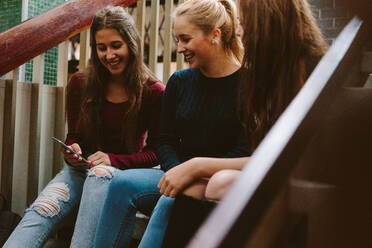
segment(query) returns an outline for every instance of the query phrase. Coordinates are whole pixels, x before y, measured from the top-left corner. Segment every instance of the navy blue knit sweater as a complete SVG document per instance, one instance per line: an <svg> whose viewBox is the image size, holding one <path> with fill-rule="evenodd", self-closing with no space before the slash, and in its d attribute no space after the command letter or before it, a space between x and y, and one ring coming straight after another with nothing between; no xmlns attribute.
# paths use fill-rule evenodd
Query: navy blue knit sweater
<svg viewBox="0 0 372 248"><path fill-rule="evenodd" d="M237 114L236 110L237 104L238 71L225 77L219 78L207 78L197 69L186 69L174 73L168 81L164 96L160 123L159 142L157 153L159 159L163 170L168 170L177 165L193 157L241 157L250 155L250 151L241 125L237 118Z"/></svg>

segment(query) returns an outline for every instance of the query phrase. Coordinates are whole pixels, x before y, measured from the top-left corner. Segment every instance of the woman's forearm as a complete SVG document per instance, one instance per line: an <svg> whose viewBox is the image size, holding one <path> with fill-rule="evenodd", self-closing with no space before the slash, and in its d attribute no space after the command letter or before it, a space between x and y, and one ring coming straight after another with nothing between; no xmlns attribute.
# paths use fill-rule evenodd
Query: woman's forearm
<svg viewBox="0 0 372 248"><path fill-rule="evenodd" d="M196 178L200 178L205 177L209 178L210 177L217 172L221 170L227 169L240 170L244 167L247 162L249 161L250 157L230 158L215 158L201 157L196 157L184 163L186 163L190 162L191 164L191 168Z"/></svg>

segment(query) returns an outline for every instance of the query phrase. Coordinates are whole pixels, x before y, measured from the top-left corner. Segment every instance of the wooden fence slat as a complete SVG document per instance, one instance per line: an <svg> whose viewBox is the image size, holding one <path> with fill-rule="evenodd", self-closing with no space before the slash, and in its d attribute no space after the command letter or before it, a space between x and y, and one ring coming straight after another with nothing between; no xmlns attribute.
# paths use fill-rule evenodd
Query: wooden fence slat
<svg viewBox="0 0 372 248"><path fill-rule="evenodd" d="M163 60L163 82L166 83L170 75L171 64L172 46L172 20L171 15L173 4L173 0L171 1L166 1L165 6L165 13L164 34L164 39Z"/></svg>
<svg viewBox="0 0 372 248"><path fill-rule="evenodd" d="M44 80L44 56L45 58L44 54L41 54L33 59L33 75L32 73L33 80L31 81L38 83L43 84Z"/></svg>
<svg viewBox="0 0 372 248"><path fill-rule="evenodd" d="M144 52L144 38L145 30L146 12L146 0L139 0L138 2L137 0L136 17L136 25L141 41L141 51Z"/></svg>
<svg viewBox="0 0 372 248"><path fill-rule="evenodd" d="M157 69L158 46L158 36L159 18L160 0L152 0L151 3L151 17L150 44L149 65L151 71L156 75Z"/></svg>
<svg viewBox="0 0 372 248"><path fill-rule="evenodd" d="M90 48L90 28L80 33L80 46L79 65L79 70L82 70L86 68L88 64Z"/></svg>
<svg viewBox="0 0 372 248"><path fill-rule="evenodd" d="M30 132L30 150L32 151L29 155L28 185L28 196L27 201L28 205L34 201L38 194L39 163L40 159L40 138L41 116L42 107L41 106L41 100L39 99L40 93L40 87L44 82L44 54L41 54L34 59L33 72L32 96L31 103L31 109ZM57 75L57 80L59 77L61 75ZM59 56L58 63L61 59Z"/></svg>
<svg viewBox="0 0 372 248"><path fill-rule="evenodd" d="M177 70L182 70L184 66L184 55L179 53L177 53L176 61L177 65ZM183 0L179 0L179 4L181 4L185 1Z"/></svg>
<svg viewBox="0 0 372 248"><path fill-rule="evenodd" d="M68 70L68 41L66 41L61 43L60 43L58 47L58 62L57 81L57 85L60 86L64 86L67 84Z"/></svg>
<svg viewBox="0 0 372 248"><path fill-rule="evenodd" d="M31 105L31 96L32 84L17 82L17 94L16 105L17 103L15 122L15 129L14 146L13 165L12 188L12 203L11 201L12 211L22 216L27 203L27 195L28 189L27 185L29 158L30 121Z"/></svg>
<svg viewBox="0 0 372 248"><path fill-rule="evenodd" d="M66 132L67 128L66 129L65 100L65 87L57 87L56 90L56 97L55 114L56 112L55 121L55 137L59 138L60 140L64 140L66 136ZM57 174L62 168L64 164L64 162L62 154L60 150L60 146L58 144L54 143L54 151L53 176Z"/></svg>
<svg viewBox="0 0 372 248"><path fill-rule="evenodd" d="M3 144L4 144L2 152L2 162L1 185L1 192L6 199L7 200L6 205L7 208L10 208L10 204L12 192L12 184L11 177L12 179L13 160L15 128L16 95L16 83L18 72L18 68L12 72L14 80L5 80L4 114L3 133Z"/></svg>
<svg viewBox="0 0 372 248"><path fill-rule="evenodd" d="M34 201L38 194L38 179L39 169L38 169L40 154L40 122L41 116L39 113L39 86L43 84L39 83L33 83L32 86L31 104L30 133L30 137L29 148L31 152L29 154L29 158L28 181L28 190L27 205L31 204Z"/></svg>
<svg viewBox="0 0 372 248"><path fill-rule="evenodd" d="M38 192L40 193L41 191L47 184L52 178L53 172L53 165L54 145L51 138L54 134L55 128L55 111L56 87L47 86L47 85L40 86L39 106L41 107L40 126L40 146L39 169L39 173Z"/></svg>
<svg viewBox="0 0 372 248"><path fill-rule="evenodd" d="M18 74L19 70L18 68L16 69L11 71L5 74L5 79L10 80L16 80L17 82L18 78Z"/></svg>
<svg viewBox="0 0 372 248"><path fill-rule="evenodd" d="M53 121L53 131L50 133L62 140L65 138L66 131L65 124L65 88L67 84L68 66L67 56L68 54L68 44L67 40L64 44L59 46L58 75L59 75L57 84L59 87L53 89L54 91L54 101L53 106L54 110ZM79 70L86 68L88 62L89 56L89 43L90 29L89 29L81 33L80 46ZM54 176L62 168L63 164L62 156L59 149L60 147L53 143L53 155L51 159L54 161L50 165L52 170L50 175ZM47 140L46 142L51 142L51 140ZM52 137L50 135L49 139ZM48 177L50 176L48 173Z"/></svg>

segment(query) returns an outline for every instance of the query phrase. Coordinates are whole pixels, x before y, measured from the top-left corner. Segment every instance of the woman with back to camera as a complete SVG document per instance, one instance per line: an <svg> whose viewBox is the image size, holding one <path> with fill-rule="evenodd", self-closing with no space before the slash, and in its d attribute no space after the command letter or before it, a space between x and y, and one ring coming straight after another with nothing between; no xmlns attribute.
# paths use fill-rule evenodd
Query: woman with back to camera
<svg viewBox="0 0 372 248"><path fill-rule="evenodd" d="M242 157L250 154L238 117L237 110L238 76L242 52L240 40L236 37L236 7L232 1L202 0L189 0L177 7L174 13L174 31L178 44L178 52L184 54L191 68L174 73L168 81L163 101L163 105L160 125L158 154L162 169L166 171L193 157ZM128 247L133 229L136 210L148 213L152 212L149 224L139 247L160 247L166 226L167 220L174 198L162 196L156 205L156 202L160 195L157 185L164 173L158 170L150 169L125 171L118 173L111 183L97 232L95 243L95 247ZM122 191L121 198L115 197ZM206 183L201 179L201 185Z"/></svg>
<svg viewBox="0 0 372 248"><path fill-rule="evenodd" d="M306 0L241 0L239 4L241 27L243 31L242 39L245 50L240 75L240 86L242 122L245 127L247 135L247 140L253 150L257 147L266 134L290 102L294 98L326 51L327 46L313 16L310 8ZM204 158L197 157L187 161L168 171L163 177L159 184L161 193L165 195L172 195L182 192L177 198L167 232L164 247L181 247L182 241L187 242L209 211L210 207L205 207L206 213L201 215L199 219L195 218L195 211L200 213L201 207L210 204L199 200L205 198L214 201L220 200L227 191L235 179L240 175L240 171L249 160L250 157L230 159ZM197 183L200 178L210 178L206 187L202 187ZM193 184L183 191L177 189Z"/></svg>
<svg viewBox="0 0 372 248"><path fill-rule="evenodd" d="M67 106L68 132L66 142L75 151L86 156L89 163L84 163L81 159L64 149L62 150L66 165L46 187L25 214L22 220L6 243L4 247L41 247L52 231L72 210L80 205L71 247L92 247L99 215L103 206L104 200L109 183L117 171L142 167L152 167L159 163L154 151L157 140L158 122L160 116L161 104L164 87L162 83L158 82L152 74L143 63L139 36L132 18L122 7L107 7L97 13L93 20L91 28L92 47L90 64L85 74L80 73L73 76L67 88ZM143 147L145 132L148 132L147 145Z"/></svg>

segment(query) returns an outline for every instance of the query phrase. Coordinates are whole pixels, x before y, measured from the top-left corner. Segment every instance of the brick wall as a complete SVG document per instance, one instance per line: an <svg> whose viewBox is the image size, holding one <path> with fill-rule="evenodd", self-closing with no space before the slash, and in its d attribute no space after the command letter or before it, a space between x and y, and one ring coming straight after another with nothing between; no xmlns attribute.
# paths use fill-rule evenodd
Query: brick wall
<svg viewBox="0 0 372 248"><path fill-rule="evenodd" d="M307 0L312 7L314 15L317 20L320 27L328 43L331 44L340 32L350 19L350 16L347 11L339 0Z"/></svg>

